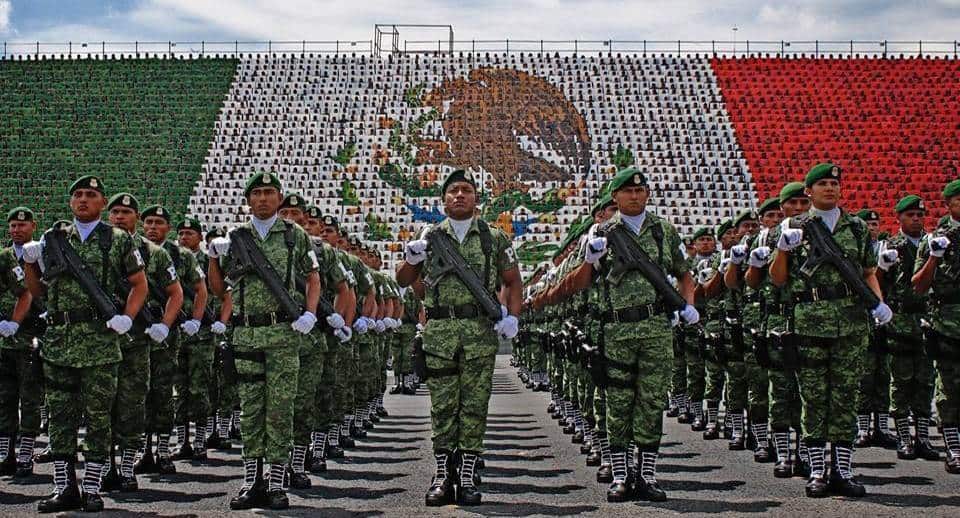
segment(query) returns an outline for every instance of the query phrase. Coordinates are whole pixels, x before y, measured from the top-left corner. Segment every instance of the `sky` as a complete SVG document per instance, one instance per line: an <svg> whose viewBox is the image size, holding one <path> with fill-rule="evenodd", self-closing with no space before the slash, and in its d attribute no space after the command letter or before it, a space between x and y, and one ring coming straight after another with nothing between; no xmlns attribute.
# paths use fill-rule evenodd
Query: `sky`
<svg viewBox="0 0 960 518"><path fill-rule="evenodd" d="M881 0L736 1L732 2L668 0L630 1L594 0L386 0L375 1L245 0L222 1L202 0L0 0L0 40L11 42L154 41L371 40L375 23L452 24L457 40L486 39L545 40L796 40L931 40L952 41L960 38L960 0L897 1ZM410 39L435 39L446 36L442 31L406 31L401 35Z"/></svg>

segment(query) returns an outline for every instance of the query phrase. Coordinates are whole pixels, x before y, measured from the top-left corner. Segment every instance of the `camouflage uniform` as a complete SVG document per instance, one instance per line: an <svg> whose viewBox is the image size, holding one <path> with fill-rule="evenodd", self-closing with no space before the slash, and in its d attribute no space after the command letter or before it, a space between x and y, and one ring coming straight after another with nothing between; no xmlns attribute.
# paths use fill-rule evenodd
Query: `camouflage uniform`
<svg viewBox="0 0 960 518"><path fill-rule="evenodd" d="M335 425L339 424L343 412L340 411L337 396L337 389L341 374L338 367L338 359L341 355L343 350L353 350L349 342L343 342L331 333L326 333L325 337L327 345L323 358L323 365L317 397L318 417L315 430L326 430ZM318 251L318 256L325 259L321 262L326 266L326 260L334 261L331 266L338 272L332 272L321 280L324 288L324 296L333 303L335 296L335 285L339 282L346 282L349 289L355 289L356 283L350 271L344 266L343 253L320 241L314 241L315 249L324 248L322 252Z"/></svg>
<svg viewBox="0 0 960 518"><path fill-rule="evenodd" d="M179 369L175 378L176 400L176 416L179 423L195 422L199 425L205 425L211 413L211 405L209 390L213 377L212 369L214 358L214 342L209 327L212 322L202 322L201 330L191 337L183 333L179 333L178 350L178 365ZM198 282L205 282L206 274L191 251L170 241L165 241L162 246L172 258L182 285L190 289ZM193 298L185 295L181 313L188 319L193 318Z"/></svg>
<svg viewBox="0 0 960 518"><path fill-rule="evenodd" d="M359 369L358 355L360 347L359 342L366 339L365 335L374 332L369 330L365 333L354 332L353 338L349 342L342 344L338 352L338 375L336 389L338 414L343 416L343 428L341 435L350 432L350 426L353 421L355 409L363 398ZM370 289L374 287L374 280L368 268L357 258L344 252L341 257L350 275L355 282L357 299L356 318L361 318L364 299Z"/></svg>
<svg viewBox="0 0 960 518"><path fill-rule="evenodd" d="M411 344L415 335L422 303L412 288L405 288L402 293L402 302L404 311L402 324L392 341L391 353L393 360L393 368L399 386L402 381L402 377L407 376L413 373L411 357Z"/></svg>
<svg viewBox="0 0 960 518"><path fill-rule="evenodd" d="M888 425L890 406L890 355L884 343L884 330L872 329L869 337L867 353L863 359L863 372L859 383L858 430L858 447L865 446L870 427L871 413L877 423L873 434L879 439L877 445L881 445L883 439L888 433ZM870 244L876 254L879 247L879 242L871 239Z"/></svg>
<svg viewBox="0 0 960 518"><path fill-rule="evenodd" d="M717 426L719 404L724 394L725 376L722 360L725 349L723 342L724 312L724 304L722 298L714 297L706 301L706 311L703 323L703 333L705 364L705 384L704 399L706 403L708 433L712 433ZM698 271L698 277L703 268L710 268L716 271L719 264L725 253L718 253L712 255L708 264L701 263L702 267Z"/></svg>

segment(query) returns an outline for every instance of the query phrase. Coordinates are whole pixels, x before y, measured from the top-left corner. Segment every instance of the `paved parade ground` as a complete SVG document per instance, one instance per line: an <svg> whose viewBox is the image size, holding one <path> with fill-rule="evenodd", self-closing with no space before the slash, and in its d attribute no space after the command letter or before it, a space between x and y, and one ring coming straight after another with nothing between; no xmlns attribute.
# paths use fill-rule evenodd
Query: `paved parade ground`
<svg viewBox="0 0 960 518"><path fill-rule="evenodd" d="M486 516L611 516L662 513L756 515L769 512L782 516L960 516L960 477L945 474L942 462L898 461L894 451L872 448L856 452L855 468L870 495L860 500L837 498L814 500L803 497L803 479L773 479L772 464L754 465L751 452L729 452L724 440L707 442L672 419L667 420L658 477L670 500L659 504L646 503L606 504L606 485L595 483L595 468L586 467L578 449L545 412L549 395L523 390L506 356L498 356L486 441L486 468L483 472L484 505L470 508L425 508L422 500L433 470L430 448L429 395L423 386L416 396L387 396L384 403L390 414L341 461L330 461L327 474L312 477L312 490L290 492L291 507L280 516L444 516L472 514ZM177 461L178 474L162 482L156 475L140 476L140 491L132 494L111 493L105 497L106 515L133 514L140 516L197 516L229 513L227 504L241 482L240 447L228 452L211 451L209 461L202 466ZM12 517L35 513L36 502L51 491L51 464L37 466L40 474L26 484L13 486L7 478L0 483L0 514ZM942 438L933 430L933 443L942 448Z"/></svg>

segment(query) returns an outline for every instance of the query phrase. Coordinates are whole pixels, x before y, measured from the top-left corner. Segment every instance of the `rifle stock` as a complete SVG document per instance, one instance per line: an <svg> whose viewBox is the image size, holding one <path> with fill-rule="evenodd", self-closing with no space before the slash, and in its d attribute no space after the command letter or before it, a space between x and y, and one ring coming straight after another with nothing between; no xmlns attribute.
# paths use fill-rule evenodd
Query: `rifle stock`
<svg viewBox="0 0 960 518"><path fill-rule="evenodd" d="M687 302L668 280L662 269L648 255L630 236L626 235L627 230L621 226L614 226L612 229L598 231L598 235L606 237L610 246L614 250L619 262L616 267L627 271L636 270L649 282L657 293L664 301L668 310L672 312L681 310L686 306Z"/></svg>
<svg viewBox="0 0 960 518"><path fill-rule="evenodd" d="M425 279L424 283L429 287L435 286L446 273L452 271L464 284L489 318L498 322L502 316L500 303L487 289L477 275L470 267L453 244L450 236L440 229L434 229L427 234L427 239L429 243L429 249L439 261L438 270L432 271L431 279Z"/></svg>
<svg viewBox="0 0 960 518"><path fill-rule="evenodd" d="M880 303L880 299L867 284L859 270L849 258L845 255L820 217L816 216L807 216L800 218L791 218L791 227L802 229L804 238L810 245L810 251L807 260L801 268L801 273L809 279L822 264L830 264L836 268L844 282L867 307L872 309Z"/></svg>

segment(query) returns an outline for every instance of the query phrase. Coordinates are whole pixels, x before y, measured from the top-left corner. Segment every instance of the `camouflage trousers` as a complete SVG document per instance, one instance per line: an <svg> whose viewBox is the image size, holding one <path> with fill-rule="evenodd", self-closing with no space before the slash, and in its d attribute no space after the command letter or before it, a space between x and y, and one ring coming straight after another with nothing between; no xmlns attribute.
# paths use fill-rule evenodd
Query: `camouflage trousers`
<svg viewBox="0 0 960 518"><path fill-rule="evenodd" d="M188 422L205 423L207 418L212 412L210 396L210 387L213 376L214 348L213 338L207 333L200 333L192 338L181 335L178 353L178 368L175 385L177 395L176 402L176 415L178 422L183 423Z"/></svg>
<svg viewBox="0 0 960 518"><path fill-rule="evenodd" d="M316 425L318 430L325 430L334 424L339 423L341 415L338 411L338 405L336 389L339 377L338 366L339 350L348 347L335 337L326 334L327 347L322 357L322 372L317 393L317 421Z"/></svg>
<svg viewBox="0 0 960 518"><path fill-rule="evenodd" d="M562 368L564 373L565 387L565 398L573 404L578 406L579 398L578 392L580 373L580 366L575 360L567 359L562 362Z"/></svg>
<svg viewBox="0 0 960 518"><path fill-rule="evenodd" d="M686 393L691 402L700 402L705 398L706 380L705 362L700 350L699 337L697 331L693 326L684 327L685 338L684 342L685 350L685 357L686 379L685 381Z"/></svg>
<svg viewBox="0 0 960 518"><path fill-rule="evenodd" d="M212 365L211 369L212 373L209 388L211 407L217 411L221 416L229 416L234 410L239 408L239 397L236 384L228 382L224 375L224 367L219 343L215 342Z"/></svg>
<svg viewBox="0 0 960 518"><path fill-rule="evenodd" d="M672 363L672 334L666 333L658 336L635 332L635 323L608 323L605 328L605 357L608 361L607 369L609 382L606 388L606 423L611 449L623 451L633 441L641 448L657 448L661 441L663 418L663 410L669 385L669 370L664 367ZM635 369L633 373L623 370L628 366Z"/></svg>
<svg viewBox="0 0 960 518"><path fill-rule="evenodd" d="M772 342L778 339L774 336L770 336L768 344L768 349L771 361L779 367L767 369L768 387L768 420L772 428L776 430L787 430L791 427L797 430L801 430L801 404L795 365L790 365L783 369L784 362L779 345Z"/></svg>
<svg viewBox="0 0 960 518"><path fill-rule="evenodd" d="M672 366L670 391L671 395L675 396L687 393L687 371L686 352L684 342L686 341L675 334L673 340L673 362Z"/></svg>
<svg viewBox="0 0 960 518"><path fill-rule="evenodd" d="M390 352L391 345L396 339L394 332L389 332L382 337L378 344L377 353L377 364L379 369L378 374L378 385L374 397L382 396L385 393L387 384L387 362Z"/></svg>
<svg viewBox="0 0 960 518"><path fill-rule="evenodd" d="M594 406L595 394L596 388L588 370L581 365L580 374L578 378L578 406L582 413L584 418L595 419Z"/></svg>
<svg viewBox="0 0 960 518"><path fill-rule="evenodd" d="M51 451L55 459L73 460L76 456L78 431L84 418L86 419L86 433L84 441L84 457L87 462L105 462L111 448L111 410L116 393L118 363L78 368L59 366L45 361L44 369L49 415L48 431Z"/></svg>
<svg viewBox="0 0 960 518"><path fill-rule="evenodd" d="M705 382L704 400L714 402L718 402L723 398L724 392L724 388L726 377L723 365L710 359L706 359L704 364Z"/></svg>
<svg viewBox="0 0 960 518"><path fill-rule="evenodd" d="M873 412L888 412L890 405L890 382L891 378L890 367L890 356L885 352L876 352L868 349L862 361L862 373L859 384L858 398L859 402L858 413L864 415Z"/></svg>
<svg viewBox="0 0 960 518"><path fill-rule="evenodd" d="M354 399L354 407L360 407L366 404L375 393L378 382L379 365L377 363L377 347L376 340L372 333L369 333L357 342L357 367L359 375L360 383L357 388Z"/></svg>
<svg viewBox="0 0 960 518"><path fill-rule="evenodd" d="M890 371L891 375L890 390L890 413L895 418L905 418L912 412L915 417L930 417L936 378L933 361L927 354L920 337L905 337L889 336L888 347L891 352Z"/></svg>
<svg viewBox="0 0 960 518"><path fill-rule="evenodd" d="M122 359L118 366L117 389L112 411L112 424L113 436L120 449L138 449L142 443L141 436L146 430L146 410L147 396L150 384L150 339L145 337L134 339L134 344L122 347Z"/></svg>
<svg viewBox="0 0 960 518"><path fill-rule="evenodd" d="M319 424L319 404L318 397L323 374L326 351L326 340L324 336L314 334L310 336L310 343L301 346L299 353L299 371L297 381L296 395L293 405L294 410L293 419L293 443L297 445L309 445L311 438L311 433L320 429ZM312 344L313 339L321 340L321 345Z"/></svg>
<svg viewBox="0 0 960 518"><path fill-rule="evenodd" d="M537 341L533 341L527 348L527 366L530 372L547 372L547 355L540 345Z"/></svg>
<svg viewBox="0 0 960 518"><path fill-rule="evenodd" d="M752 423L764 423L768 421L769 409L769 379L767 370L759 365L752 349L752 338L745 338L747 352L744 355L744 359L747 393L747 412Z"/></svg>
<svg viewBox="0 0 960 518"><path fill-rule="evenodd" d="M960 351L954 349L948 351L946 357L941 358L936 361L936 369L937 373L935 402L943 427L955 427L960 425L960 355Z"/></svg>
<svg viewBox="0 0 960 518"><path fill-rule="evenodd" d="M340 346L337 350L337 372L336 387L335 391L336 395L336 411L338 418L353 412L354 408L355 393L357 389L358 377L356 354L357 346L353 338L348 342Z"/></svg>
<svg viewBox="0 0 960 518"><path fill-rule="evenodd" d="M146 431L158 433L170 433L175 423L175 416L174 385L179 372L179 368L177 360L177 349L174 345L164 346L153 345L150 354L150 365L149 388L147 396L146 413L147 418ZM176 342L172 338L171 344Z"/></svg>
<svg viewBox="0 0 960 518"><path fill-rule="evenodd" d="M802 404L802 420L803 436L805 440L837 442L853 440L858 406L857 391L862 373L862 363L866 348L867 336L851 335L837 338L817 339L800 335L800 366L797 372L798 385Z"/></svg>
<svg viewBox="0 0 960 518"><path fill-rule="evenodd" d="M40 408L43 399L42 378L38 368L43 369L34 363L36 359L32 350L28 348L19 349L0 349L0 436L12 437L19 432L21 436L34 437L39 434L40 422Z"/></svg>
<svg viewBox="0 0 960 518"><path fill-rule="evenodd" d="M399 328L399 332L394 335L390 352L393 359L393 367L394 373L403 375L412 374L413 370L411 354L411 345L415 335L416 329L412 324L405 324Z"/></svg>
<svg viewBox="0 0 960 518"><path fill-rule="evenodd" d="M607 427L606 412L606 389L604 388L595 386L595 390L593 396L593 404L592 402L593 414L597 423L597 429L600 430L606 431Z"/></svg>
<svg viewBox="0 0 960 518"><path fill-rule="evenodd" d="M297 394L299 369L299 342L268 349L254 349L237 346L234 352L238 377L238 389L241 411L241 427L243 435L243 458L262 458L267 463L274 464L286 462L293 443L294 401Z"/></svg>

